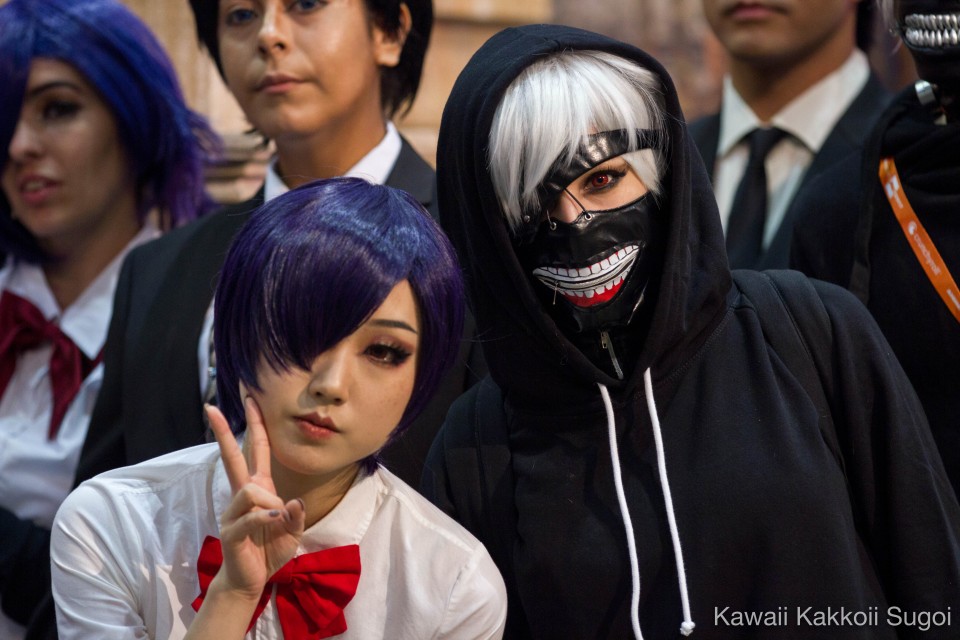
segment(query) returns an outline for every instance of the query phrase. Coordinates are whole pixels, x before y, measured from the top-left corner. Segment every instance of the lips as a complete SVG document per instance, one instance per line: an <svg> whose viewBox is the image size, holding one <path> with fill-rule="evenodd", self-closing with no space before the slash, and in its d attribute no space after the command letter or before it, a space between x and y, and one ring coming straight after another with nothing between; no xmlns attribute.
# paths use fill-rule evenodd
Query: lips
<svg viewBox="0 0 960 640"><path fill-rule="evenodd" d="M724 12L729 16L734 18L747 20L764 18L779 10L777 7L768 3L752 2L736 2Z"/></svg>
<svg viewBox="0 0 960 640"><path fill-rule="evenodd" d="M255 86L255 90L267 93L281 93L286 91L302 81L298 78L282 73L267 73Z"/></svg>
<svg viewBox="0 0 960 640"><path fill-rule="evenodd" d="M333 420L328 417L322 417L317 414L299 415L295 419L302 432L311 437L326 437L339 432Z"/></svg>
<svg viewBox="0 0 960 640"><path fill-rule="evenodd" d="M956 47L960 42L960 14L909 14L903 19L904 30L903 37L907 44L916 47L935 49L944 49Z"/></svg>
<svg viewBox="0 0 960 640"><path fill-rule="evenodd" d="M581 267L568 267L542 266L533 270L532 275L550 289L578 307L590 307L602 304L614 298L621 288L638 256L638 244L624 247L594 263Z"/></svg>
<svg viewBox="0 0 960 640"><path fill-rule="evenodd" d="M52 194L55 189L59 186L60 182L38 175L28 175L18 180L17 184L19 196L25 204L32 206L37 206L44 203Z"/></svg>

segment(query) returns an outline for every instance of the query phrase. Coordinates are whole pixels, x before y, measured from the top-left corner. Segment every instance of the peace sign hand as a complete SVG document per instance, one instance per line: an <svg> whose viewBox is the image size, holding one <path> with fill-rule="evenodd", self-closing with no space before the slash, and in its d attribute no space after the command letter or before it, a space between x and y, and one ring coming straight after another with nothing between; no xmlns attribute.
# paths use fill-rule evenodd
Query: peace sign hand
<svg viewBox="0 0 960 640"><path fill-rule="evenodd" d="M252 397L247 396L244 401L247 426L244 451L238 445L223 414L218 408L211 406L205 408L214 434L219 445L223 462L231 487L233 498L221 518L221 542L223 554L223 564L215 579L225 591L235 593L249 599L259 599L268 579L294 556L304 531L305 515L303 501L295 498L285 504L277 494L271 475L270 445L259 408Z"/></svg>

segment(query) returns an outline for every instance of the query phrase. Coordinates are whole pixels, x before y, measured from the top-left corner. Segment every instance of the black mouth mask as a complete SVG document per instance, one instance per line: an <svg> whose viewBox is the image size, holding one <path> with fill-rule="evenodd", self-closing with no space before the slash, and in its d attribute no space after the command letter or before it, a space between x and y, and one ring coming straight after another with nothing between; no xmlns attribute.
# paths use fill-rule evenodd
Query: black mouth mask
<svg viewBox="0 0 960 640"><path fill-rule="evenodd" d="M571 336L588 332L621 329L632 323L645 303L653 297L653 284L661 268L666 229L655 197L649 193L620 207L601 211L583 211L571 224L544 218L539 213L551 210L568 185L587 171L607 160L636 149L661 147L658 132L647 130L611 130L588 135L572 159L565 162L559 159L538 188L539 211L532 215L524 215L523 224L516 236L518 259L533 282L539 298L562 331Z"/></svg>
<svg viewBox="0 0 960 640"><path fill-rule="evenodd" d="M960 25L960 0L899 0L896 4L897 27L903 42L910 51L916 65L919 77L932 83L951 97L956 96L960 87Z"/></svg>
<svg viewBox="0 0 960 640"><path fill-rule="evenodd" d="M662 255L665 238L665 226L654 194L647 193L636 200L618 208L602 211L584 212L571 223L551 220L542 224L531 242L517 248L517 254L523 267L532 278L539 298L560 328L569 334L616 329L628 326L652 295L652 284L662 265Z"/></svg>

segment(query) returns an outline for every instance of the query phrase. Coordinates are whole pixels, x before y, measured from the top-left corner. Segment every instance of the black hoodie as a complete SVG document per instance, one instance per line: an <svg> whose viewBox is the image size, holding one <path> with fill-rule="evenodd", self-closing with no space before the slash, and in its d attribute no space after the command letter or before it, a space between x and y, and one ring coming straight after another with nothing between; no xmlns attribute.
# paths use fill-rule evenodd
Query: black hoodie
<svg viewBox="0 0 960 640"><path fill-rule="evenodd" d="M611 393L623 483L639 559L641 628L647 638L677 637L683 619L677 569L645 394L644 371L650 368L696 637L891 637L916 633L918 628L888 625L888 606L953 614L952 627L932 627L923 638L960 636L960 512L943 472L916 397L866 310L844 290L817 282L832 334L812 346L836 427L836 443L823 432L814 402L762 332L756 310L732 282L713 193L701 162L687 133L673 82L657 61L631 46L570 27L542 25L508 29L491 38L474 56L456 82L442 117L437 164L441 221L461 256L491 376L503 392L517 520L511 557L498 559L511 588L513 621L525 618L531 638L630 638L631 572L624 524L615 491L605 411L598 384ZM542 307L516 257L487 169L489 129L497 106L508 84L535 59L563 50L601 50L634 60L660 77L667 111L668 171L663 181L669 233L654 315L643 349L621 382L594 366L559 330ZM471 479L433 457L425 476L425 491L457 518L450 494ZM860 627L851 614L875 614L877 626ZM766 614L765 623L745 620L744 614Z"/></svg>

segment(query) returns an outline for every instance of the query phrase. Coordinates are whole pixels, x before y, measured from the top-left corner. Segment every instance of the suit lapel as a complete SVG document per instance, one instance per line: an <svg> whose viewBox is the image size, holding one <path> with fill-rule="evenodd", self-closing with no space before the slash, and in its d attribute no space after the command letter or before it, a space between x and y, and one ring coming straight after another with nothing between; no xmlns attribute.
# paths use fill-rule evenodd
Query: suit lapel
<svg viewBox="0 0 960 640"><path fill-rule="evenodd" d="M437 218L436 203L436 180L434 170L421 158L407 141L402 138L402 147L395 164L385 183L388 186L403 190L410 194Z"/></svg>
<svg viewBox="0 0 960 640"><path fill-rule="evenodd" d="M815 178L839 160L861 148L891 98L878 79L871 73L867 83L835 126L819 151L814 157L797 190L798 195ZM794 223L800 214L796 206L798 199L795 195L789 205L779 228L770 245L760 261L758 269L783 268L787 265Z"/></svg>
<svg viewBox="0 0 960 640"><path fill-rule="evenodd" d="M177 260L156 299L159 304L177 307L173 313L157 313L158 317L174 326L155 327L159 336L163 336L163 371L178 372L198 372L198 345L205 315L213 298L219 272L233 238L248 218L250 213L263 202L263 188L253 198L241 204L228 206L214 214L215 218L208 221L181 250L182 259ZM197 377L193 375L172 375L164 377L170 413L168 420L180 433L180 438L192 444L203 431L202 418L198 410L201 400Z"/></svg>

